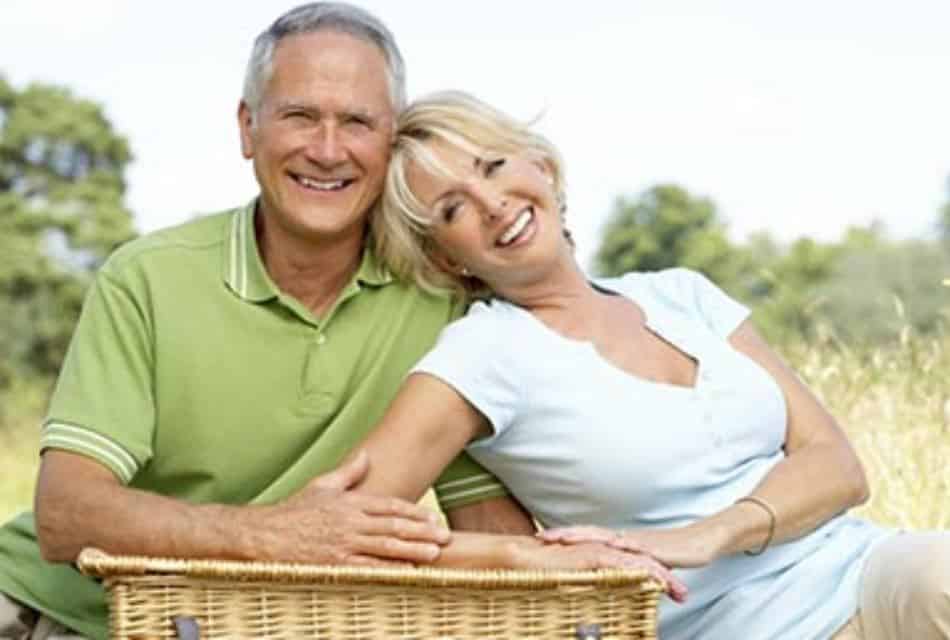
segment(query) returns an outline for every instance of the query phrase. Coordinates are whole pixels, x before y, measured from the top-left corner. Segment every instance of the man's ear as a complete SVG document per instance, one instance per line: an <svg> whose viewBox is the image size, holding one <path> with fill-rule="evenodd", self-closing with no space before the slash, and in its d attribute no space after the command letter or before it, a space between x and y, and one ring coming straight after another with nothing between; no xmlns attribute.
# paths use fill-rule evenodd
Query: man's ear
<svg viewBox="0 0 950 640"><path fill-rule="evenodd" d="M241 99L237 114L240 132L242 156L246 159L251 159L254 155L254 138L253 134L254 122L254 115L252 111L245 101Z"/></svg>

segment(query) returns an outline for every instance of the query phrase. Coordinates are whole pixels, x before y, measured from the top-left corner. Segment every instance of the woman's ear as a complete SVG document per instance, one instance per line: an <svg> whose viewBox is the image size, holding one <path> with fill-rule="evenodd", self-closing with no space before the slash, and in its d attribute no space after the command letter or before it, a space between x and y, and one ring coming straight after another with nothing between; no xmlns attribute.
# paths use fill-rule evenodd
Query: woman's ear
<svg viewBox="0 0 950 640"><path fill-rule="evenodd" d="M466 276L471 275L465 267L449 256L436 246L432 245L428 250L430 257L437 267L448 274L459 276Z"/></svg>
<svg viewBox="0 0 950 640"><path fill-rule="evenodd" d="M532 155L531 162L543 175L549 184L554 185L556 172L554 164L551 159L539 153L537 153Z"/></svg>

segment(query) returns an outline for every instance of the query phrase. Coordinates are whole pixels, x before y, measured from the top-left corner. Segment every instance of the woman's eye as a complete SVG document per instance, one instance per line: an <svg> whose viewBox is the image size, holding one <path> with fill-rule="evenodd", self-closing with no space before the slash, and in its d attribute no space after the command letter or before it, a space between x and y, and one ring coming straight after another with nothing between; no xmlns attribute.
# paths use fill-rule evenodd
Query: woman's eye
<svg viewBox="0 0 950 640"><path fill-rule="evenodd" d="M444 222L449 223L454 219L460 208L461 204L457 202L453 202L448 204L443 208L442 213L442 218Z"/></svg>
<svg viewBox="0 0 950 640"><path fill-rule="evenodd" d="M486 177L489 177L502 167L506 162L506 158L498 158L485 163L484 173Z"/></svg>

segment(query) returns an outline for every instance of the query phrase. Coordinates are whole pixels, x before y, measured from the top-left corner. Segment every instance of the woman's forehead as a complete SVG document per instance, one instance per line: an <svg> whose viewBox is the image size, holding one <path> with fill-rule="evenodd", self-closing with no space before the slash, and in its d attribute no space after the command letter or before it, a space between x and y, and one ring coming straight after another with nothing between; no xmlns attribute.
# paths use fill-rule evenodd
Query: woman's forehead
<svg viewBox="0 0 950 640"><path fill-rule="evenodd" d="M422 183L431 188L433 183L447 183L461 180L470 175L479 161L481 154L473 152L441 139L430 139L417 146L413 151L407 167L407 178L411 185L416 185Z"/></svg>

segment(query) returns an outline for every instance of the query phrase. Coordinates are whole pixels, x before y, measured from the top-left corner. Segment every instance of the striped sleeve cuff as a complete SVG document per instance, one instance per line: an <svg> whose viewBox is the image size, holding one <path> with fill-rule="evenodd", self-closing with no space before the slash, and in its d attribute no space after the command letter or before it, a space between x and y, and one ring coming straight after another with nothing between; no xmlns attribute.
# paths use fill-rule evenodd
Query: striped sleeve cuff
<svg viewBox="0 0 950 640"><path fill-rule="evenodd" d="M442 510L446 511L476 503L492 498L509 496L509 491L492 475L486 473L436 484L434 489Z"/></svg>
<svg viewBox="0 0 950 640"><path fill-rule="evenodd" d="M86 428L60 422L50 421L44 426L40 441L40 451L51 448L70 451L90 457L109 468L120 480L123 484L128 484L139 469L139 465L127 450L112 440Z"/></svg>

